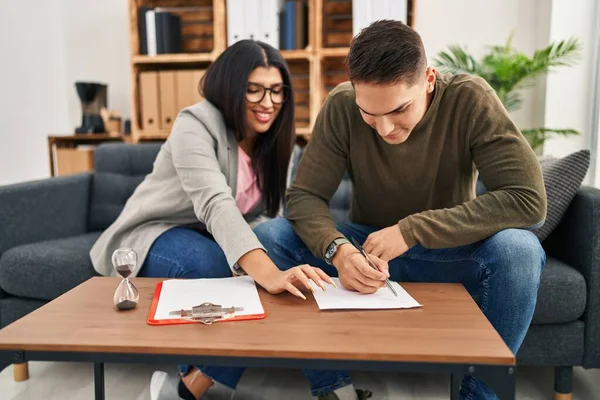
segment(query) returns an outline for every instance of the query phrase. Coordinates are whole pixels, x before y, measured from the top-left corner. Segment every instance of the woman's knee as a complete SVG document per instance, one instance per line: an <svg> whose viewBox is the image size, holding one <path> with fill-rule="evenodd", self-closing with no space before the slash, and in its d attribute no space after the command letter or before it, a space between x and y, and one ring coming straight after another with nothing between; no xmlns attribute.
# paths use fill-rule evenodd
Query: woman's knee
<svg viewBox="0 0 600 400"><path fill-rule="evenodd" d="M151 248L148 257L155 275L163 269L165 277L190 278L206 278L227 277L232 275L226 257L221 248L215 241L199 232L191 229L176 228L162 235Z"/></svg>

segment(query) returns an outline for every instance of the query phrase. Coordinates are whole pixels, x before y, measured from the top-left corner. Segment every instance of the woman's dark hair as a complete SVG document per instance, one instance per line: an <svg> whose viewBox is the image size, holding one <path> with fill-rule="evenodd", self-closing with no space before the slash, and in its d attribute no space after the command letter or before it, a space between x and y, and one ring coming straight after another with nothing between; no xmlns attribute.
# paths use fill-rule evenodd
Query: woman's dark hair
<svg viewBox="0 0 600 400"><path fill-rule="evenodd" d="M249 76L256 67L276 67L280 72L289 93L275 120L267 132L258 135L251 155L253 169L257 177L259 187L266 204L268 214L272 217L276 215L283 200L286 186L287 170L295 139L294 116L294 102L291 78L287 65L278 50L263 42L250 40L242 40L227 48L208 68L200 83L200 93L222 113L227 127L235 132L238 142L243 140L248 133L246 97Z"/></svg>
<svg viewBox="0 0 600 400"><path fill-rule="evenodd" d="M423 76L427 65L425 50L420 35L409 26L400 21L388 20L381 20L373 23L362 30L352 39L346 62L349 78L352 83L385 84L397 83L401 81L411 86L418 82L419 77Z"/></svg>

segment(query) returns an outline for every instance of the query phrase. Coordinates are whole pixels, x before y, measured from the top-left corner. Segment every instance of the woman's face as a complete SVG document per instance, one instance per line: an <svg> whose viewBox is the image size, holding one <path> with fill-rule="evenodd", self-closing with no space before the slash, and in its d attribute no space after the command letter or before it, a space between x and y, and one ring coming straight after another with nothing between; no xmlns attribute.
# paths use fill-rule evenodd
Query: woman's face
<svg viewBox="0 0 600 400"><path fill-rule="evenodd" d="M270 128L281 109L286 96L285 96L282 76L278 68L272 67L258 67L252 71L249 77L247 90L245 96L246 100L247 120L251 136L265 132Z"/></svg>

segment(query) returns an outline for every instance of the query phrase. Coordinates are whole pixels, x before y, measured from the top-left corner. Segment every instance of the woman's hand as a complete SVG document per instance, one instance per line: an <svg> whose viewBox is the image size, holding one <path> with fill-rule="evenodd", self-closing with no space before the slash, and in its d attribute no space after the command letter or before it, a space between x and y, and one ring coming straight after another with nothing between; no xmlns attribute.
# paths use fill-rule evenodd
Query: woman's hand
<svg viewBox="0 0 600 400"><path fill-rule="evenodd" d="M265 278L263 282L259 282L269 293L276 294L288 291L298 297L306 299L305 295L295 285L302 285L314 293L314 289L309 282L310 279L323 290L326 290L325 282L336 286L335 282L323 271L319 268L305 264L297 266L285 271L275 270Z"/></svg>

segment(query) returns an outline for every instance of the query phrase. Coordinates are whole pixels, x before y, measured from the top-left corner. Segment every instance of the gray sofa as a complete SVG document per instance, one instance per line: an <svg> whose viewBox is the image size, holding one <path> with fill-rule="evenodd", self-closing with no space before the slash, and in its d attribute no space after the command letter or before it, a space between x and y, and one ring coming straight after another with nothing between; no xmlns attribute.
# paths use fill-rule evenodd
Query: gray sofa
<svg viewBox="0 0 600 400"><path fill-rule="evenodd" d="M135 188L151 170L154 159L160 147L159 143L137 145L103 144L95 151L95 172L0 187L0 327L6 326L79 284L95 274L87 253L102 230L112 223ZM543 244L548 254L548 261L543 273L536 311L525 341L517 357L519 364L555 366L555 390L560 393L571 393L572 366L600 367L600 190L588 187L581 187L558 227ZM352 185L345 178L331 202L332 212L339 218L346 218Z"/></svg>

